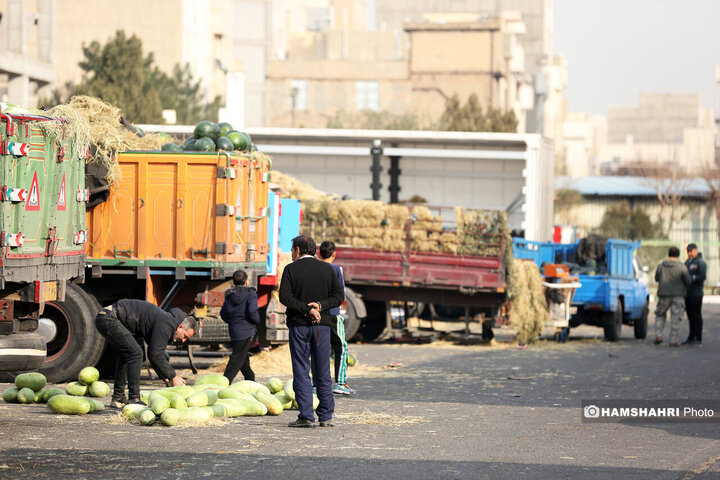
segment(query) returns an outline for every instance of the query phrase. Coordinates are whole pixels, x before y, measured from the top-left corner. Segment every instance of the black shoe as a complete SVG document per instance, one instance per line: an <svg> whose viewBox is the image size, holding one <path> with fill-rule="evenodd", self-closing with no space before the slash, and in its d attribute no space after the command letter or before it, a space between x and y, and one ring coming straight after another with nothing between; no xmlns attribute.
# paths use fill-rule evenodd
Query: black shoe
<svg viewBox="0 0 720 480"><path fill-rule="evenodd" d="M697 339L687 342L691 345L697 346L701 346L702 345L702 341L698 339Z"/></svg>
<svg viewBox="0 0 720 480"><path fill-rule="evenodd" d="M662 343L663 341L662 337L656 337L656 338L653 342L654 345L658 345Z"/></svg>
<svg viewBox="0 0 720 480"><path fill-rule="evenodd" d="M145 403L139 398L141 397L135 397L137 398L132 398L128 400L127 404L134 404L145 405Z"/></svg>
<svg viewBox="0 0 720 480"><path fill-rule="evenodd" d="M127 398L117 399L113 398L109 404L109 408L117 409L121 409L125 406L127 402Z"/></svg>
<svg viewBox="0 0 720 480"><path fill-rule="evenodd" d="M688 345L693 344L694 340L688 339L684 341L680 344L683 345Z"/></svg>
<svg viewBox="0 0 720 480"><path fill-rule="evenodd" d="M330 420L320 421L319 422L319 427L334 427L334 425L331 419Z"/></svg>
<svg viewBox="0 0 720 480"><path fill-rule="evenodd" d="M316 427L314 422L304 418L299 418L293 422L288 423L288 427L301 428L312 428Z"/></svg>

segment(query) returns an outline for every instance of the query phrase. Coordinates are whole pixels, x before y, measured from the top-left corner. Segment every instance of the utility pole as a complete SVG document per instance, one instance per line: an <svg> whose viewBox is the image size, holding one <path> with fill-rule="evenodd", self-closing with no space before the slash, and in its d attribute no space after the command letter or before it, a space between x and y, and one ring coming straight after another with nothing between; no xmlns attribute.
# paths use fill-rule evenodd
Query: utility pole
<svg viewBox="0 0 720 480"><path fill-rule="evenodd" d="M371 185L372 197L373 200L380 200L380 193L382 186L380 182L380 176L382 171L381 158L383 151L380 139L374 139L371 150L372 164L370 169L372 173L372 181Z"/></svg>

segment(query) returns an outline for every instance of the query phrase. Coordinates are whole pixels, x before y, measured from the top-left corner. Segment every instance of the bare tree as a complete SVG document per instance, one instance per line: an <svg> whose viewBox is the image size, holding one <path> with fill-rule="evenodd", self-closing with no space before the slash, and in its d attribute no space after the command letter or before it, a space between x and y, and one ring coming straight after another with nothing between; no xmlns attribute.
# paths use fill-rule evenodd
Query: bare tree
<svg viewBox="0 0 720 480"><path fill-rule="evenodd" d="M683 212L683 199L693 179L684 170L678 167L675 161L671 165L653 164L643 164L637 168L639 174L644 177L647 185L653 189L659 202L660 212L657 225L660 233L663 237L667 238L672 230L676 221L680 219L690 211L687 207Z"/></svg>

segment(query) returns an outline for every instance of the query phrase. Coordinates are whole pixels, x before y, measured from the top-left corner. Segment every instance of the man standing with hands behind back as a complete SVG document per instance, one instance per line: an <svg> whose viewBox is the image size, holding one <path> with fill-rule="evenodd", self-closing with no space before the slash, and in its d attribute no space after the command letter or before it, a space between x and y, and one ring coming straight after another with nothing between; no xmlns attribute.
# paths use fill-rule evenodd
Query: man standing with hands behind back
<svg viewBox="0 0 720 480"><path fill-rule="evenodd" d="M688 338L683 344L696 345L702 345L702 332L703 324L702 313L703 291L707 268L700 252L698 252L697 244L691 243L687 245L687 259L685 263L690 275L692 282L687 288L687 295L685 301L686 310L690 328Z"/></svg>
<svg viewBox="0 0 720 480"><path fill-rule="evenodd" d="M313 405L312 382L309 375L312 370L319 400L317 411L320 427L332 427L332 416L334 412L333 384L330 369L330 341L332 321L330 310L341 305L344 298L343 290L335 273L330 265L315 258L316 248L314 240L308 236L302 235L293 239L291 248L293 262L284 268L279 291L279 301L286 306L287 323L289 330L289 342L293 372L293 387L300 412L297 420L288 424L289 427L315 428Z"/></svg>

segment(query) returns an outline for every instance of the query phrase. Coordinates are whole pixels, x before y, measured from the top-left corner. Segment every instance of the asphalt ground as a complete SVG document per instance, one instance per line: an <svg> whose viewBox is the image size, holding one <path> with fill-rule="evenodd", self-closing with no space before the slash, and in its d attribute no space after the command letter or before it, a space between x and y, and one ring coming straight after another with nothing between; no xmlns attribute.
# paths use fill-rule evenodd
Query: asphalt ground
<svg viewBox="0 0 720 480"><path fill-rule="evenodd" d="M334 478L383 479L523 478L560 479L720 479L720 430L717 423L683 424L581 423L582 399L718 399L720 371L720 304L705 304L704 346L672 348L652 345L652 324L647 340L634 340L631 327L625 327L621 341L612 344L602 341L600 329L583 327L573 330L567 344L547 339L523 349L509 343L487 346L437 342L427 345L378 344L350 345L359 365L349 369L350 385L360 393L351 397L336 397L335 428L291 429L285 425L296 417L296 411L285 411L281 416L241 417L201 427L143 427L124 422L112 411L80 416L55 415L44 405L0 404L0 478L205 478L330 479ZM687 335L687 322L681 330L681 338Z"/></svg>

